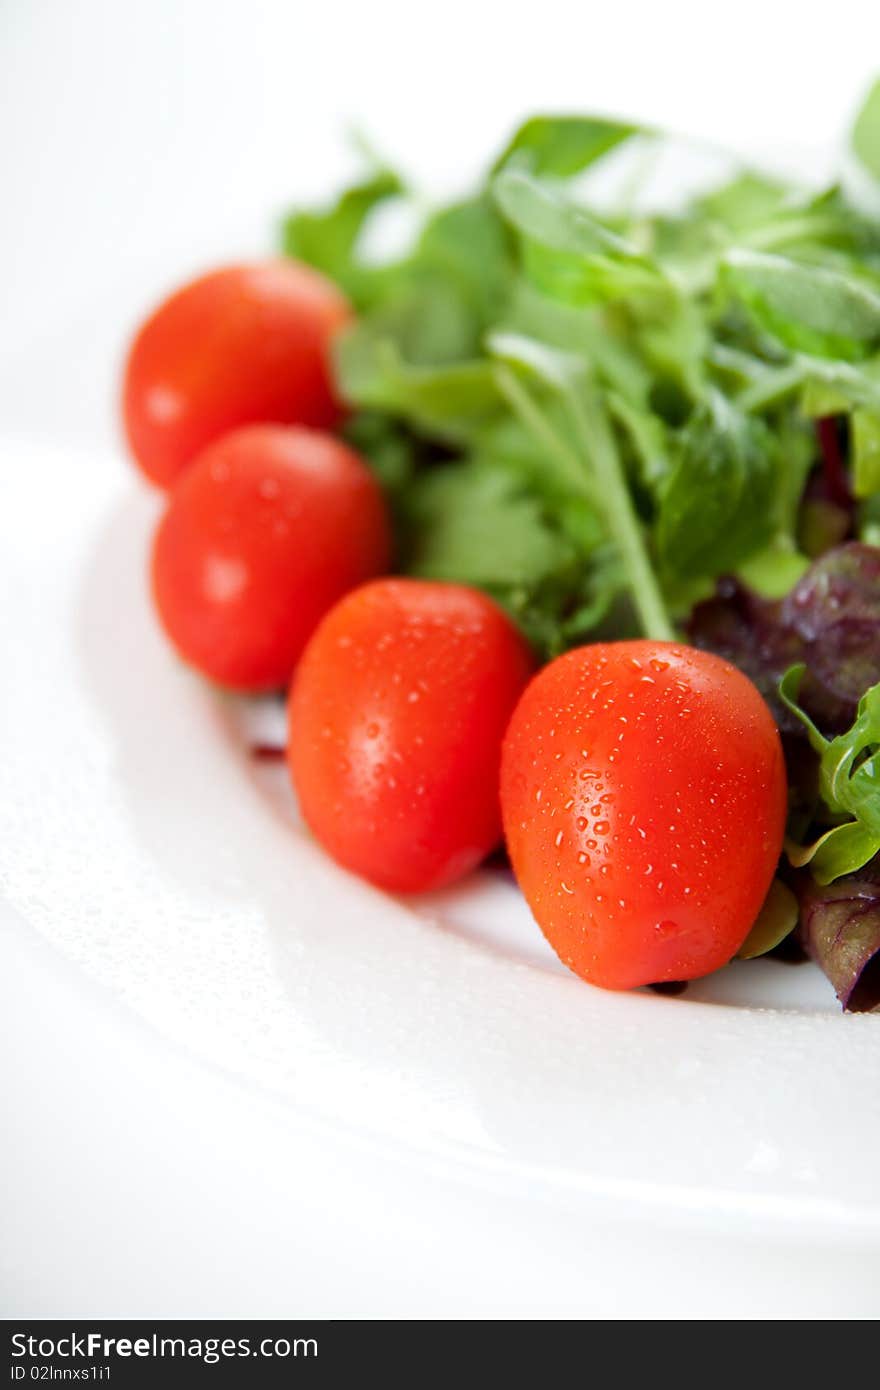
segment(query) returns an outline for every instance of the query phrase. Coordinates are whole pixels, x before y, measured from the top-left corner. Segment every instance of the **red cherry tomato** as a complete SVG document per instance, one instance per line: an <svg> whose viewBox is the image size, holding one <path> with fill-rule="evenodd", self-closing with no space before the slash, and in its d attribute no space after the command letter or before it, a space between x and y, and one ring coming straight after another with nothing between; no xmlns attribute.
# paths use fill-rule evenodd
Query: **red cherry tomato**
<svg viewBox="0 0 880 1390"><path fill-rule="evenodd" d="M781 851L786 810L786 780L780 740L768 708L751 681L725 661L708 653L664 642L632 641L589 646L572 651L546 666L529 685L511 720L503 751L501 793L506 837L514 870L538 924L564 963L586 980L613 989L702 976L727 963L740 947L761 907Z"/></svg>
<svg viewBox="0 0 880 1390"><path fill-rule="evenodd" d="M168 488L205 446L232 428L251 423L272 422L301 424L316 428L333 428L341 413L329 378L328 347L332 336L350 316L349 305L335 286L318 273L296 262L278 261L219 269L187 284L164 302L141 327L130 349L123 383L123 415L129 446L142 471L157 485Z"/></svg>
<svg viewBox="0 0 880 1390"><path fill-rule="evenodd" d="M249 692L286 686L299 655L320 618L346 590L388 568L391 539L385 505L376 481L359 456L333 437L296 426L251 426L229 434L203 452L174 489L155 537L152 568L154 598L164 627L183 658L220 684Z"/></svg>
<svg viewBox="0 0 880 1390"><path fill-rule="evenodd" d="M465 875L498 843L501 833L498 781L501 741L509 716L530 674L531 660L524 640L507 616L483 594L457 585L390 578L366 585L344 598L324 619L305 651L290 694L288 761L304 818L320 842L338 862L384 888L405 893L438 888Z"/></svg>

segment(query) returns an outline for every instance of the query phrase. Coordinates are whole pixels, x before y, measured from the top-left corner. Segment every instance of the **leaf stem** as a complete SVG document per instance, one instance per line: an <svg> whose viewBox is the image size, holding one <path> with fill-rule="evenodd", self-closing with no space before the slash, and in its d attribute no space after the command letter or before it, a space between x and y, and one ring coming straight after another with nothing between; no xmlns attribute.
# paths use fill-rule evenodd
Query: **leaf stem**
<svg viewBox="0 0 880 1390"><path fill-rule="evenodd" d="M751 249L772 252L790 244L810 240L820 240L827 235L832 235L838 230L839 224L836 219L823 214L806 214L779 219L749 232L742 239L742 243Z"/></svg>
<svg viewBox="0 0 880 1390"><path fill-rule="evenodd" d="M633 599L645 636L659 640L675 640L676 634L666 609L657 578L646 549L640 522L635 512L619 454L605 409L592 382L587 382L583 389L569 394L567 399L586 455L593 467L609 527L623 558Z"/></svg>
<svg viewBox="0 0 880 1390"><path fill-rule="evenodd" d="M594 501L598 500L595 486L585 471L577 454L555 431L544 413L535 403L530 393L508 366L497 364L495 370L496 380L499 388L514 412L539 445L547 449L560 467L567 485L584 494Z"/></svg>
<svg viewBox="0 0 880 1390"><path fill-rule="evenodd" d="M607 415L591 379L578 372L578 380L559 388L573 421L583 452L583 457L562 440L512 370L505 365L496 366L496 378L499 388L526 428L553 455L563 471L567 484L588 497L604 511L609 530L623 560L628 583L644 635L659 640L674 640L676 635L666 609L657 579L645 547L641 526L633 507L622 464Z"/></svg>
<svg viewBox="0 0 880 1390"><path fill-rule="evenodd" d="M748 413L760 411L778 402L804 384L807 375L803 365L796 361L777 368L770 368L755 381L738 394L737 403L740 409Z"/></svg>

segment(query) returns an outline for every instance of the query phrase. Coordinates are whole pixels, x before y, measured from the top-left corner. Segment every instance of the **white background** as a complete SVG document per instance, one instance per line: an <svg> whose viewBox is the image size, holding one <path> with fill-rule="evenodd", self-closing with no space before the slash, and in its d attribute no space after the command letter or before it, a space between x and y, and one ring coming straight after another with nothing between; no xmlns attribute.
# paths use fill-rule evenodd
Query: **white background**
<svg viewBox="0 0 880 1390"><path fill-rule="evenodd" d="M588 4L545 0L534 6L450 0L434 7L408 3L236 3L226 0L1 0L0 16L0 431L105 447L115 431L113 390L118 352L131 323L159 290L202 265L268 247L276 217L290 198L324 197L351 168L343 131L354 122L428 189L467 182L522 115L536 108L593 109L650 120L758 155L767 146L825 169L827 151L880 62L880 17L875 4L841 0L830 10L801 3ZM4 1237L0 1245L0 1313L54 1315L701 1315L774 1313L749 1294L748 1274L755 1252L747 1231L727 1255L728 1305L723 1308L701 1273L712 1251L709 1237L642 1231L582 1205L575 1213L549 1203L536 1220L512 1193L488 1193L314 1130L160 1042L11 919L4 919L0 1022L4 1037ZM848 1256L830 1251L801 1265L799 1284L791 1290L784 1252L764 1245L760 1261L794 1312L846 1277ZM49 562L35 537L35 565Z"/></svg>

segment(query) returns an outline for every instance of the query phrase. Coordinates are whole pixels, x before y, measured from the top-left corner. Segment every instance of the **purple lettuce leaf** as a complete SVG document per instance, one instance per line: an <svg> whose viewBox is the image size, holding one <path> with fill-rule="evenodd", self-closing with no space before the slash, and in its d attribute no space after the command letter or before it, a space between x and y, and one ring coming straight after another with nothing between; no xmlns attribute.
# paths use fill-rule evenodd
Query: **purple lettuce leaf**
<svg viewBox="0 0 880 1390"><path fill-rule="evenodd" d="M848 423L845 416L825 416L815 419L815 429L823 463L818 476L825 499L845 512L852 510L853 496L845 458L848 451L841 436L846 432Z"/></svg>
<svg viewBox="0 0 880 1390"><path fill-rule="evenodd" d="M837 730L837 716L851 722L858 701L865 691L880 680L880 548L853 541L826 553L815 562L781 604L779 619L784 628L797 634L804 643L804 656L811 682L812 697L820 716L826 712L830 728Z"/></svg>
<svg viewBox="0 0 880 1390"><path fill-rule="evenodd" d="M803 553L811 557L819 556L853 536L856 523L857 510L846 459L850 457L849 420L847 416L824 416L814 421L821 462L810 474L799 506L797 525L798 544Z"/></svg>
<svg viewBox="0 0 880 1390"><path fill-rule="evenodd" d="M828 977L844 1009L855 1013L880 1010L880 855L856 872L825 886L818 885L807 871L799 872L796 885L800 908L799 936L809 954Z"/></svg>
<svg viewBox="0 0 880 1390"><path fill-rule="evenodd" d="M790 665L803 664L806 670L799 697L803 708L825 734L843 732L853 721L860 696L880 679L880 548L851 541L829 551L814 562L784 600L774 603L753 593L735 579L720 580L715 596L694 607L687 630L693 645L719 653L746 673L764 695L783 733L800 736L803 732L776 696L779 681Z"/></svg>
<svg viewBox="0 0 880 1390"><path fill-rule="evenodd" d="M789 631L780 621L780 603L763 599L734 578L724 578L718 581L715 596L695 605L686 628L693 646L714 652L742 670L755 684L771 708L779 729L798 736L797 721L777 697L778 682L792 665L803 662L803 642L796 632Z"/></svg>

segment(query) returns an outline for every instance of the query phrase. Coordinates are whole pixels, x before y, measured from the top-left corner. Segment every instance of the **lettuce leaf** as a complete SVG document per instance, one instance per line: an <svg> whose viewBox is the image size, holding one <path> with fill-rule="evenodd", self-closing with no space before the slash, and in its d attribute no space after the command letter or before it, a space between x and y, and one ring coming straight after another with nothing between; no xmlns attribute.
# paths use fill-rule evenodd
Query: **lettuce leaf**
<svg viewBox="0 0 880 1390"><path fill-rule="evenodd" d="M777 474L773 436L764 423L740 412L718 392L711 393L706 407L696 413L680 437L675 465L662 496L657 524L657 544L660 563L676 576L714 575L735 569L748 556L761 548L772 537L774 522L772 505Z"/></svg>
<svg viewBox="0 0 880 1390"><path fill-rule="evenodd" d="M716 652L746 672L767 700L783 733L805 736L807 729L797 712L779 696L779 684L788 669L796 665L805 668L798 689L798 705L825 734L841 734L853 723L861 694L880 681L880 548L855 541L832 549L812 563L783 600L768 601L734 578L720 582L714 596L695 605L686 628L694 645Z"/></svg>
<svg viewBox="0 0 880 1390"><path fill-rule="evenodd" d="M871 87L858 113L851 136L851 144L854 153L866 171L880 184L880 79Z"/></svg>
<svg viewBox="0 0 880 1390"><path fill-rule="evenodd" d="M828 977L844 1009L859 1012L873 1011L880 1008L880 860L874 859L859 871L822 887L807 873L800 874L797 881L800 912L800 936L808 952Z"/></svg>
<svg viewBox="0 0 880 1390"><path fill-rule="evenodd" d="M383 281L382 272L363 264L358 253L363 232L370 216L381 204L404 193L404 182L394 171L378 168L344 191L333 204L320 210L298 209L288 214L283 223L281 235L283 251L287 255L305 261L331 278L344 290L358 308L366 306L377 294Z"/></svg>
<svg viewBox="0 0 880 1390"><path fill-rule="evenodd" d="M534 116L521 125L493 164L493 173L510 164L521 165L536 174L567 178L582 172L607 153L638 132L638 126L595 117L571 116Z"/></svg>
<svg viewBox="0 0 880 1390"><path fill-rule="evenodd" d="M880 343L880 283L875 282L863 271L858 274L752 250L736 249L728 253L723 265L723 284L750 311L760 327L794 351L825 357L855 360L869 356Z"/></svg>
<svg viewBox="0 0 880 1390"><path fill-rule="evenodd" d="M796 865L809 864L818 883L825 884L861 868L880 851L880 682L872 687L860 698L855 721L848 731L830 740L826 739L796 702L805 667L795 666L788 671L780 684L779 692L784 704L805 726L811 746L819 759L819 792L827 810L838 822L823 832L813 844L795 849L789 856Z"/></svg>

